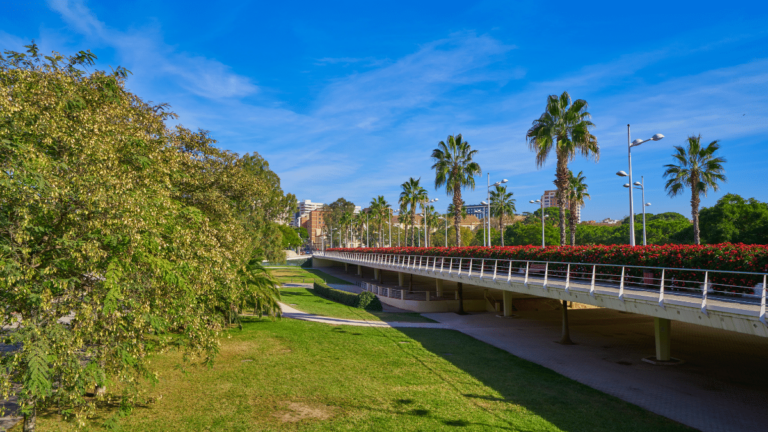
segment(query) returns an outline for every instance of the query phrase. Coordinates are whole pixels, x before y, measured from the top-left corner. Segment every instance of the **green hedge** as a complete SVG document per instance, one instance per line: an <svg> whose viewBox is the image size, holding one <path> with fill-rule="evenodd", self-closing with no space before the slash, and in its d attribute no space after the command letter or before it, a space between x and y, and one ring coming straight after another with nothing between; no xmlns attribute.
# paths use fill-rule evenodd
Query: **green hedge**
<svg viewBox="0 0 768 432"><path fill-rule="evenodd" d="M359 294L356 294L340 290L334 289L325 285L314 282L314 290L321 296L333 301L341 303L345 305L370 311L382 311L382 305L379 299L372 293L365 291Z"/></svg>

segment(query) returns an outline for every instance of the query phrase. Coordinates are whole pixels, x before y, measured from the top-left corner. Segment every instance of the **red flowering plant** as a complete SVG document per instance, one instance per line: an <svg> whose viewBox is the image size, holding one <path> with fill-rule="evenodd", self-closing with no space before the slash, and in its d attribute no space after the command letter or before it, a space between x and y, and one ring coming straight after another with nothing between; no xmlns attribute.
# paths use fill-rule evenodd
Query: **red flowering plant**
<svg viewBox="0 0 768 432"><path fill-rule="evenodd" d="M470 258L478 258L569 263L627 265L681 269L665 271L665 280L676 280L677 288L700 289L703 277L702 272L687 272L683 269L708 270L712 272L708 280L716 291L734 293L753 293L751 288L764 280L761 275L722 273L717 271L768 273L768 246L724 243L711 245L656 245L642 246L614 245L576 246L551 246L544 248L536 246L482 247L478 246L460 247L446 247L338 248L328 249L328 251ZM626 275L639 280L648 272L652 272L654 280L658 281L661 276L661 270L626 268ZM621 267L602 267L599 273L614 275L617 282L620 278ZM565 272L566 263L549 266L551 270ZM592 269L577 267L571 266L572 273L584 273Z"/></svg>

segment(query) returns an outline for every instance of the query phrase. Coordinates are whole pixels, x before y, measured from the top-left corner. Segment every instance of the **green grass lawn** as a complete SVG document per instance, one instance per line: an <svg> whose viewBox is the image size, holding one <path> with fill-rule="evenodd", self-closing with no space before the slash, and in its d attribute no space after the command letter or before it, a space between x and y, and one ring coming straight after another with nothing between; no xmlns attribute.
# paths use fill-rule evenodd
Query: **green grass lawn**
<svg viewBox="0 0 768 432"><path fill-rule="evenodd" d="M309 268L293 267L278 267L276 268L268 268L271 274L281 282L294 282L303 283L322 282L334 284L352 284L349 282L325 273L319 270Z"/></svg>
<svg viewBox="0 0 768 432"><path fill-rule="evenodd" d="M186 373L179 370L180 355L162 355L153 360L153 367L159 371L160 383L147 389L155 401L144 407L135 408L131 415L120 420L122 431L458 431L583 431L587 432L662 431L691 431L681 425L583 385L460 333L451 330L374 328L337 326L287 319L275 321L253 319L245 324L242 331L232 330L222 339L221 351L213 368L187 367ZM73 430L73 425L61 421L59 415L53 412L41 415L38 421L38 431ZM89 430L102 430L100 424L114 412L102 408Z"/></svg>
<svg viewBox="0 0 768 432"><path fill-rule="evenodd" d="M381 321L420 322L433 323L436 322L417 313L408 312L404 313L376 312L370 312L365 310L344 305L327 299L316 294L313 289L297 288L283 288L280 290L283 303L287 304L301 311L318 315L338 318L364 320L367 321Z"/></svg>

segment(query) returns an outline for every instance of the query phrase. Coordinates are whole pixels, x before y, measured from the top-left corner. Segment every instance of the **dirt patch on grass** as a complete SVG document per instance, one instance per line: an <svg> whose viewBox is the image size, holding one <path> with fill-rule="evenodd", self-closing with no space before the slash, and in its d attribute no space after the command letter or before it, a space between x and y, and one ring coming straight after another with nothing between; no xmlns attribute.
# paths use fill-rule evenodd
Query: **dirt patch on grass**
<svg viewBox="0 0 768 432"><path fill-rule="evenodd" d="M333 417L335 411L334 407L321 404L311 404L296 402L288 402L284 405L288 409L272 414L282 422L287 423L293 423L308 419L321 420L326 420Z"/></svg>

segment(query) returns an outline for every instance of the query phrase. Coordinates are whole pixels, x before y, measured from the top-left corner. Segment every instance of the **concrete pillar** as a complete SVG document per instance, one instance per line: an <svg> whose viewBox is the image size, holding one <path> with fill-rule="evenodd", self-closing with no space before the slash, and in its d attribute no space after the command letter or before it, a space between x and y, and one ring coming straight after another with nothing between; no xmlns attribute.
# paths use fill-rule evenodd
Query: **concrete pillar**
<svg viewBox="0 0 768 432"><path fill-rule="evenodd" d="M404 282L405 276L405 274L401 272L398 272L398 286L400 287L404 287L405 281Z"/></svg>
<svg viewBox="0 0 768 432"><path fill-rule="evenodd" d="M362 277L362 267L361 265L357 265L357 275L361 277Z"/></svg>
<svg viewBox="0 0 768 432"><path fill-rule="evenodd" d="M428 290L426 293L426 301L430 301L430 293Z"/></svg>
<svg viewBox="0 0 768 432"><path fill-rule="evenodd" d="M654 318L654 328L656 347L656 360L661 361L671 361L671 320L660 318Z"/></svg>
<svg viewBox="0 0 768 432"><path fill-rule="evenodd" d="M512 315L513 305L513 301L512 292L508 291L503 291L503 316L508 317Z"/></svg>
<svg viewBox="0 0 768 432"><path fill-rule="evenodd" d="M441 279L436 279L436 295L439 296L437 297L442 296L443 290L443 280Z"/></svg>
<svg viewBox="0 0 768 432"><path fill-rule="evenodd" d="M380 278L380 272L381 270L377 268L374 268L374 278L375 280L379 280Z"/></svg>
<svg viewBox="0 0 768 432"><path fill-rule="evenodd" d="M349 264L345 262L344 265L345 273L348 273L349 271Z"/></svg>

